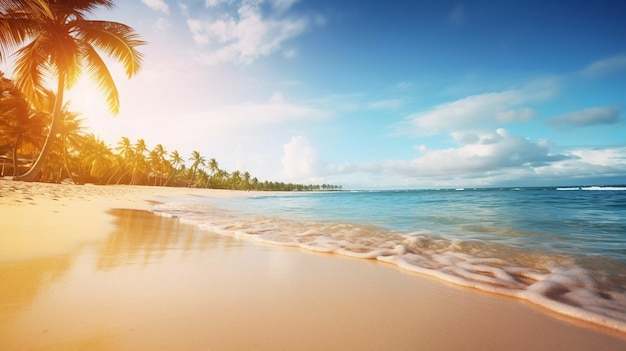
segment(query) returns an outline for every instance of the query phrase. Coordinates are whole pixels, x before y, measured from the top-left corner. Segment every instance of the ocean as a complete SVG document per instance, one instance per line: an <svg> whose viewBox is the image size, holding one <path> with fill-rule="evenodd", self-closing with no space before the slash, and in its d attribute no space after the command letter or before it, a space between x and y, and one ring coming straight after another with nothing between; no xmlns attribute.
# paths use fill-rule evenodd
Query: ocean
<svg viewBox="0 0 626 351"><path fill-rule="evenodd" d="M626 332L626 186L605 187L567 187L414 190L321 192L272 194L252 193L248 196L220 198L194 196L164 199L164 204L155 205L151 211L164 216L174 217L218 234L238 236L263 242L386 262L397 267L451 283L520 299L570 317Z"/></svg>

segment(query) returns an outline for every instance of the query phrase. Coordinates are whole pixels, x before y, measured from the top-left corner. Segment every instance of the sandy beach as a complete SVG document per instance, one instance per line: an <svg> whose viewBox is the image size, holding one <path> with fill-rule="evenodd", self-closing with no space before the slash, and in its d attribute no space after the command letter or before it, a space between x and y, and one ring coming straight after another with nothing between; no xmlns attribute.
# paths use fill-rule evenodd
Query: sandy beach
<svg viewBox="0 0 626 351"><path fill-rule="evenodd" d="M0 180L0 350L393 350L626 350L626 335L561 317L520 301L461 288L397 269L382 262L315 253L298 249L261 244L253 241L215 234L171 218L160 217L147 211L151 205L168 197L187 195L222 197L249 195L237 192L178 188L42 184Z"/></svg>

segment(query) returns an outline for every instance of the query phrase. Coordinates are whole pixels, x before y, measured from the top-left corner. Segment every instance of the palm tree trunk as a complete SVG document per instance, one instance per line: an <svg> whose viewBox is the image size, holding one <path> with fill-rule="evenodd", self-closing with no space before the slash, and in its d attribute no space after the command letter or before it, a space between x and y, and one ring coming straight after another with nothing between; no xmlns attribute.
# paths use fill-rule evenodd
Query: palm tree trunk
<svg viewBox="0 0 626 351"><path fill-rule="evenodd" d="M18 136L15 141L12 148L13 168L13 177L19 176L19 172L17 156L17 152L21 137L19 136Z"/></svg>
<svg viewBox="0 0 626 351"><path fill-rule="evenodd" d="M27 172L20 176L14 177L14 180L30 182L36 181L40 174L40 172L53 146L57 133L60 124L63 101L63 97L65 81L64 73L59 73L58 86L51 123L47 138L41 151L35 162Z"/></svg>
<svg viewBox="0 0 626 351"><path fill-rule="evenodd" d="M188 184L188 187L191 188L193 181L195 177L195 170L192 170L191 177Z"/></svg>
<svg viewBox="0 0 626 351"><path fill-rule="evenodd" d="M69 167L69 158L67 150L67 147L64 141L64 160L66 171L68 172L68 176L71 182L74 183L73 177L71 171Z"/></svg>
<svg viewBox="0 0 626 351"><path fill-rule="evenodd" d="M166 180L164 184L163 185L163 186L167 186L168 184L175 175L176 173L175 169Z"/></svg>
<svg viewBox="0 0 626 351"><path fill-rule="evenodd" d="M124 177L125 176L130 173L130 170L128 170L121 175L119 177L116 182L116 186L117 184L118 186ZM132 182L132 179L131 180ZM131 184L132 186L132 183Z"/></svg>

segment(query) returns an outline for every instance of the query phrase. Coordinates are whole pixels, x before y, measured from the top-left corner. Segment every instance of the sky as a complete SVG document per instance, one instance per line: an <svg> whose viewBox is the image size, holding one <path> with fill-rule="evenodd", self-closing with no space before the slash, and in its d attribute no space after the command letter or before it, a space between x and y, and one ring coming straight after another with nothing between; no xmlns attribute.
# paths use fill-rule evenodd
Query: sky
<svg viewBox="0 0 626 351"><path fill-rule="evenodd" d="M577 1L495 1L259 0L118 0L114 9L96 12L94 18L121 22L132 26L147 43L139 49L145 56L140 74L128 80L117 62L108 61L120 91L121 107L118 116L109 115L103 98L86 75L70 92L70 110L80 111L89 130L113 146L124 136L144 140L150 148L160 143L169 151L177 150L187 158L197 149L206 159L215 158L222 169L247 171L260 180L342 185L344 189L377 189L626 184L626 2L619 0Z"/></svg>

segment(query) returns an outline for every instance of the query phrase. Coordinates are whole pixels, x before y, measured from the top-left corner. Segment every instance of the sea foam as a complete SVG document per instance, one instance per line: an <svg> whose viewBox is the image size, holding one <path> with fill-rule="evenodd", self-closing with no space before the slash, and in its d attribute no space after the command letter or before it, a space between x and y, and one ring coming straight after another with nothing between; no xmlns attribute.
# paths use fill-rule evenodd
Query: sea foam
<svg viewBox="0 0 626 351"><path fill-rule="evenodd" d="M399 268L463 286L522 299L563 315L614 329L626 333L626 286L611 284L609 278L592 274L568 257L538 253L480 240L451 239L426 232L402 232L370 224L329 221L308 221L239 213L201 204L187 203L167 203L154 206L151 211L159 215L177 218L182 222L192 224L214 233L250 239L263 243L295 247L312 251L337 254L366 259L375 259L394 265Z"/></svg>

